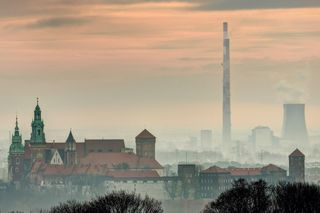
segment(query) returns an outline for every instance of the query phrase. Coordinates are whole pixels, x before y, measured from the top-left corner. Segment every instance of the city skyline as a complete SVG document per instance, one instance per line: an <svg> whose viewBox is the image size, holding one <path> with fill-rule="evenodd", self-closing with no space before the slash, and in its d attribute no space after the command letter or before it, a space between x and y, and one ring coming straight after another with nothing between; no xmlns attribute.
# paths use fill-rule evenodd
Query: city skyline
<svg viewBox="0 0 320 213"><path fill-rule="evenodd" d="M39 96L48 133L50 139L50 131L76 129L86 130L96 137L109 137L109 133L101 135L104 130L117 131L120 136L124 132L133 132L145 128L162 131L169 130L185 131L211 128L216 132L221 132L222 120L222 31L222 21L228 21L231 41L231 65L232 119L233 129L249 131L257 125L266 125L277 131L281 129L283 116L282 104L286 102L305 102L308 129L319 130L320 120L315 116L319 111L320 99L317 95L320 63L318 54L319 42L315 42L320 34L317 28L320 16L318 3L310 0L303 4L296 1L293 7L285 3L269 7L265 5L248 7L245 3L240 7L230 8L229 1L213 10L207 1L198 1L202 4L191 1L152 3L125 1L121 4L111 4L112 1L89 3L85 1L64 3L52 1L46 4L34 0L21 5L21 13L13 13L12 8L19 10L13 2L5 1L4 6L1 10L0 29L0 67L1 71L0 90L3 99L1 113L2 121L0 125L1 140L8 139L8 131L12 131L15 115L17 111L24 139L29 137L32 112L35 98ZM40 3L42 10L37 9Z"/></svg>

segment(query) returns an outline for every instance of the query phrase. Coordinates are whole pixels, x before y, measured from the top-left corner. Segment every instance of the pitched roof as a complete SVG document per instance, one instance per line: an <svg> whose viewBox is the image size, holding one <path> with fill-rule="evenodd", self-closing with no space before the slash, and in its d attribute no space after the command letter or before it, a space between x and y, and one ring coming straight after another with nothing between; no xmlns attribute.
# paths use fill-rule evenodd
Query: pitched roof
<svg viewBox="0 0 320 213"><path fill-rule="evenodd" d="M88 153L88 155L80 159L79 160L79 164L86 165L103 165L109 169L120 169L124 167L129 167L126 169L160 169L164 168L155 160L150 158L139 158L136 154L132 153L127 153L113 152L105 153L101 152L99 153L91 152L93 153Z"/></svg>
<svg viewBox="0 0 320 213"><path fill-rule="evenodd" d="M123 139L86 139L84 144L86 152L91 152L91 150L96 152L100 151L101 152L120 152L125 148L125 144Z"/></svg>
<svg viewBox="0 0 320 213"><path fill-rule="evenodd" d="M290 157L304 157L305 155L298 149L294 150L289 156Z"/></svg>
<svg viewBox="0 0 320 213"><path fill-rule="evenodd" d="M225 169L230 172L232 176L256 176L261 174L261 168L242 168L229 167L229 168Z"/></svg>
<svg viewBox="0 0 320 213"><path fill-rule="evenodd" d="M205 170L201 171L201 173L207 173L222 174L226 174L231 173L225 169L221 168L217 166L213 166Z"/></svg>
<svg viewBox="0 0 320 213"><path fill-rule="evenodd" d="M155 139L156 137L150 133L147 129L144 129L137 137L136 135L136 139Z"/></svg>
<svg viewBox="0 0 320 213"><path fill-rule="evenodd" d="M271 172L285 172L287 171L273 164L269 164L269 165L262 167L261 170L263 172L268 172L266 173Z"/></svg>
<svg viewBox="0 0 320 213"><path fill-rule="evenodd" d="M115 178L151 178L149 177L153 178L160 177L158 173L157 172L153 170L148 170L150 171L111 171L107 173L107 176Z"/></svg>
<svg viewBox="0 0 320 213"><path fill-rule="evenodd" d="M68 137L66 141L66 143L76 143L75 139L74 138L71 129L68 136Z"/></svg>

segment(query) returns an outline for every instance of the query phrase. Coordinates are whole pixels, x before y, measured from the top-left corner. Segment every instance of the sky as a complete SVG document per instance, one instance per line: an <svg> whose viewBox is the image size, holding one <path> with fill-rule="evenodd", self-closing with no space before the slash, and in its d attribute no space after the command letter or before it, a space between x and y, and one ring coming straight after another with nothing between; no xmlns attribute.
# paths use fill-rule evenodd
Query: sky
<svg viewBox="0 0 320 213"><path fill-rule="evenodd" d="M320 127L320 96L318 96L320 75L320 27L320 1L316 0L176 0L35 0L23 1L13 0L0 0L0 90L1 104L0 140L9 139L9 131L12 131L17 113L24 140L30 137L32 115L38 96L43 113L48 140L64 141L70 128L75 132L75 136L80 142L84 138L116 138L126 137L132 140L142 129L147 128L157 136L174 134L187 137L193 134L198 134L199 129L213 129L215 134L221 133L222 107L222 23L226 20L229 24L231 44L231 79L232 123L234 131L244 131L248 133L257 125L267 125L279 133L282 123L282 104L289 102L307 103L307 124L310 130L318 131Z"/></svg>

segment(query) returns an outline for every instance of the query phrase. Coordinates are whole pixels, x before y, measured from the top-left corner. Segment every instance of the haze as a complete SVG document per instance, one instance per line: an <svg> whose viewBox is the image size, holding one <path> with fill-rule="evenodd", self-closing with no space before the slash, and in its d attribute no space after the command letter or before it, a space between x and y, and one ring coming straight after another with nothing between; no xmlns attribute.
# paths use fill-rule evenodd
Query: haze
<svg viewBox="0 0 320 213"><path fill-rule="evenodd" d="M319 130L320 122L318 115L320 108L319 88L320 70L319 53L320 45L319 41L320 3L312 0L302 1L273 1L269 4L262 1L221 1L115 1L42 1L34 0L23 2L15 0L1 0L0 13L0 82L1 108L0 139L9 145L9 132L14 126L16 112L18 115L23 138L28 140L31 127L32 114L36 101L36 97L40 97L40 102L46 126L47 140L65 141L68 132L71 127L77 139L90 138L125 138L133 141L136 134L143 128L147 128L160 138L172 138L195 134L202 128L213 129L215 140L220 140L222 104L222 21L228 21L231 41L231 69L232 125L234 132L240 132L247 136L253 127L261 124L269 126L279 134L282 123L282 104L288 102L305 102L307 109L307 124L311 132ZM170 147L170 145L159 142L158 147Z"/></svg>

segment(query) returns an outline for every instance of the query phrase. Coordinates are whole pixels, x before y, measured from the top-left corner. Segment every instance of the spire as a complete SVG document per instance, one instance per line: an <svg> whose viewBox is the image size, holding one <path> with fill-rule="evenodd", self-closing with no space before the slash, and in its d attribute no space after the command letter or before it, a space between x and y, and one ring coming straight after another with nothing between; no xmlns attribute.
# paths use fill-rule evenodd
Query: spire
<svg viewBox="0 0 320 213"><path fill-rule="evenodd" d="M15 135L19 135L19 131L18 120L18 116L16 115L15 129Z"/></svg>
<svg viewBox="0 0 320 213"><path fill-rule="evenodd" d="M41 110L39 104L39 99L37 96L37 104L35 108L35 114L36 116L36 112L40 112L40 117L41 115Z"/></svg>
<svg viewBox="0 0 320 213"><path fill-rule="evenodd" d="M20 135L18 123L18 118L16 114L15 130L13 136L12 134L12 139L9 151L9 153L23 153L24 151L24 147L22 143L22 136Z"/></svg>
<svg viewBox="0 0 320 213"><path fill-rule="evenodd" d="M67 138L66 143L70 144L75 143L76 143L76 142L73 136L72 131L71 129Z"/></svg>

